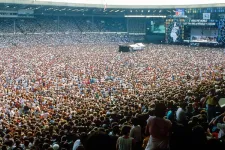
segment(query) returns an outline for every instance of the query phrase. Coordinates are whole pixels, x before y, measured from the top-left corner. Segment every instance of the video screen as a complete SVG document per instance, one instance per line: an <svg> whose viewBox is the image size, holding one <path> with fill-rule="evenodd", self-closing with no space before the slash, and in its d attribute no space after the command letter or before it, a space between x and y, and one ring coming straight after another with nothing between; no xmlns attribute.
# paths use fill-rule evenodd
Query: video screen
<svg viewBox="0 0 225 150"><path fill-rule="evenodd" d="M191 41L195 41L208 42L216 42L217 40L218 34L218 30L217 28L201 27L202 28L198 27L192 27L191 30Z"/></svg>
<svg viewBox="0 0 225 150"><path fill-rule="evenodd" d="M154 33L165 33L165 24L164 20L153 20L155 21L151 21L151 32Z"/></svg>

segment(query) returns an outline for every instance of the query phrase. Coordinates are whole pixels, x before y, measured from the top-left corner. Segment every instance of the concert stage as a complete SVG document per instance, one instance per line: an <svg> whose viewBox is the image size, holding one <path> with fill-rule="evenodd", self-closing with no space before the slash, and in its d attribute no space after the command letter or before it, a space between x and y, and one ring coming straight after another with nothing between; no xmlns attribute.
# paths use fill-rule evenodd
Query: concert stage
<svg viewBox="0 0 225 150"><path fill-rule="evenodd" d="M166 43L175 44L181 44L193 46L203 46L216 47L220 47L225 45L225 35L223 29L225 29L225 21L222 20L210 19L210 17L206 19L195 19L180 17L182 18L170 18L166 19Z"/></svg>
<svg viewBox="0 0 225 150"><path fill-rule="evenodd" d="M191 46L200 46L215 47L221 47L224 45L216 41L208 41L204 40L206 41L192 40L184 40L183 42L190 45Z"/></svg>

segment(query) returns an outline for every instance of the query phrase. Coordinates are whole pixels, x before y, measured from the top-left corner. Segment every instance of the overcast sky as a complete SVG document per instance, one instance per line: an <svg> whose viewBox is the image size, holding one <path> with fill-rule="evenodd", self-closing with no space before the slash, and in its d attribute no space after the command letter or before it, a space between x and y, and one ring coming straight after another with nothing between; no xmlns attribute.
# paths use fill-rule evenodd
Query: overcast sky
<svg viewBox="0 0 225 150"><path fill-rule="evenodd" d="M103 4L107 3L109 5L181 5L198 4L204 4L221 3L225 3L225 0L35 0L38 1L43 1L60 2L77 3L81 3L98 4Z"/></svg>

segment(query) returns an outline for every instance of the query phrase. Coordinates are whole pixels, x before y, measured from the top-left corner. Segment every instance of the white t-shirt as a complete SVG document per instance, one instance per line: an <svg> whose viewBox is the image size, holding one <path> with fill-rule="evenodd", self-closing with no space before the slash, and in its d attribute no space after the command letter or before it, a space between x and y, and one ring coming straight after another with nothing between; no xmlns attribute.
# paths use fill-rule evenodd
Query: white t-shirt
<svg viewBox="0 0 225 150"><path fill-rule="evenodd" d="M218 136L218 138L220 138L224 136L225 134L225 124L217 123L217 128L220 129Z"/></svg>
<svg viewBox="0 0 225 150"><path fill-rule="evenodd" d="M176 118L178 122L181 122L185 120L186 118L186 114L184 110L182 108L178 108L178 109L176 113Z"/></svg>
<svg viewBox="0 0 225 150"><path fill-rule="evenodd" d="M133 137L134 138L136 142L140 142L142 139L141 131L141 127L139 125L137 126L133 126L130 132L130 137Z"/></svg>
<svg viewBox="0 0 225 150"><path fill-rule="evenodd" d="M82 144L80 140L81 139L79 139L75 141L73 147L73 149L71 150L75 150L80 146L82 146Z"/></svg>

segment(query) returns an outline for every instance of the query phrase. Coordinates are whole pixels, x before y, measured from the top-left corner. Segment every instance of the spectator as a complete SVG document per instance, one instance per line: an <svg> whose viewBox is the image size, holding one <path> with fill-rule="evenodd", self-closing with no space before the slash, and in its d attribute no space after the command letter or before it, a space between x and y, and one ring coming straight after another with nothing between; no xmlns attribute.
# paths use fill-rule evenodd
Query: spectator
<svg viewBox="0 0 225 150"><path fill-rule="evenodd" d="M86 147L85 145L85 150L97 150L95 149L102 150L109 149L109 150L113 147L112 146L110 143L110 137L108 135L101 131L97 131L95 132L88 136L90 137L87 138Z"/></svg>
<svg viewBox="0 0 225 150"><path fill-rule="evenodd" d="M157 103L155 107L155 116L150 116L148 120L146 131L146 132L150 134L150 138L147 145L146 150L152 150L157 149L161 150L162 149L164 150L169 148L169 136L172 125L172 123L168 120L163 118L165 115L166 108L164 104L160 103Z"/></svg>
<svg viewBox="0 0 225 150"><path fill-rule="evenodd" d="M131 119L131 121L133 125L131 128L130 133L130 137L134 138L135 142L136 142L135 145L135 149L141 149L142 145L142 140L143 142L142 135L142 131L141 127L138 123L138 118L135 118L135 117Z"/></svg>
<svg viewBox="0 0 225 150"><path fill-rule="evenodd" d="M129 135L131 128L130 126L123 126L122 130L121 132L122 136L118 138L116 146L117 148L117 150L130 150L134 149L135 141L132 137L129 136Z"/></svg>
<svg viewBox="0 0 225 150"><path fill-rule="evenodd" d="M186 124L187 120L186 114L185 110L186 112L185 107L186 109L186 105L184 102L179 105L181 105L180 108L177 109L176 114L176 118L179 123Z"/></svg>
<svg viewBox="0 0 225 150"><path fill-rule="evenodd" d="M81 133L80 138L81 139L76 140L73 146L73 150L83 150L84 148L85 141L87 137L87 136L85 133Z"/></svg>
<svg viewBox="0 0 225 150"><path fill-rule="evenodd" d="M216 105L218 105L218 101L216 100L215 93L215 89L211 89L209 92L209 95L206 97L207 109L208 122L210 122L216 115Z"/></svg>

